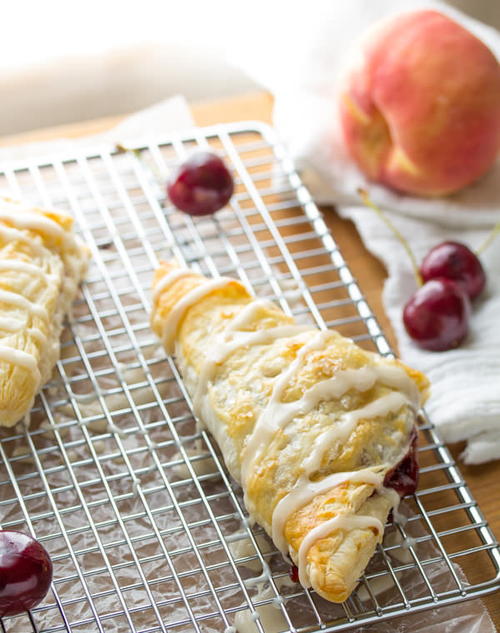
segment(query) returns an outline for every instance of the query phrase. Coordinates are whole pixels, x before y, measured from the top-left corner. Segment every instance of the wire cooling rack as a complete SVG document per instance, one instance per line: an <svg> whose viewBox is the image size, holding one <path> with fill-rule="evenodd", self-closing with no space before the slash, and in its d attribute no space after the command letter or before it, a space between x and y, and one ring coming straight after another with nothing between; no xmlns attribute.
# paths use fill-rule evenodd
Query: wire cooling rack
<svg viewBox="0 0 500 633"><path fill-rule="evenodd" d="M353 596L342 605L333 605L289 580L287 567L259 526L248 526L239 488L229 478L211 437L196 428L188 397L173 361L164 354L148 325L151 277L158 260L173 256L208 275L234 275L253 287L258 296L271 298L300 321L336 328L368 348L389 355L389 346L309 194L268 126L253 123L200 129L162 142L131 145L126 153L107 147L76 154L4 166L0 174L0 187L14 196L72 212L78 232L91 250L91 267L62 338L61 358L51 381L38 397L29 429L2 430L0 437L0 516L2 528L31 532L50 552L54 565L54 582L48 596L32 613L3 620L0 629L12 633L71 631L78 632L213 632L342 631L483 595L499 587L500 554L495 539L449 454L427 420L421 425L421 485L416 495L403 501L403 516L387 526L386 535ZM178 212L165 200L163 182L170 168L198 146L216 149L233 169L237 189L229 206L214 217L192 218Z"/></svg>

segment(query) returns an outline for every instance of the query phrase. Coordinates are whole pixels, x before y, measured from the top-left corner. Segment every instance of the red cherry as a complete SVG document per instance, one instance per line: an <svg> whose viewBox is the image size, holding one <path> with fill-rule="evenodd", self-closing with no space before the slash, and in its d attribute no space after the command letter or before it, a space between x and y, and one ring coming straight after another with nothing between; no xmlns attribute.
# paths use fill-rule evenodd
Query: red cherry
<svg viewBox="0 0 500 633"><path fill-rule="evenodd" d="M299 574L298 567L295 565L291 565L289 569L289 576L292 581L292 582L297 583L299 582Z"/></svg>
<svg viewBox="0 0 500 633"><path fill-rule="evenodd" d="M16 615L32 608L39 604L47 593L52 579L52 563L46 550L39 542L29 536L19 532L11 531L0 531L0 617Z"/></svg>
<svg viewBox="0 0 500 633"><path fill-rule="evenodd" d="M234 183L231 174L220 157L210 152L200 151L191 155L185 162L180 165L167 185L167 192L171 201L178 209L194 216L200 216L214 213L226 205L234 192Z"/></svg>
<svg viewBox="0 0 500 633"><path fill-rule="evenodd" d="M404 325L409 336L422 348L434 351L443 351L457 347L467 334L470 314L470 302L466 293L456 282L443 278L436 278L428 281L416 291L404 307L403 316Z"/></svg>
<svg viewBox="0 0 500 633"><path fill-rule="evenodd" d="M466 245L452 241L446 241L431 249L422 262L420 270L424 282L434 278L443 277L453 280L463 288L471 299L477 297L485 287L486 277L483 267L479 259Z"/></svg>

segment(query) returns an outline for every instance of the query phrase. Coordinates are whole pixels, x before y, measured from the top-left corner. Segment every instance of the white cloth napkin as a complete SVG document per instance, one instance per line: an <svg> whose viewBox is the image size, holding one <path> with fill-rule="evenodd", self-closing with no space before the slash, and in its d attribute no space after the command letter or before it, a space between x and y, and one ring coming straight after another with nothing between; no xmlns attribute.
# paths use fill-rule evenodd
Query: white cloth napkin
<svg viewBox="0 0 500 633"><path fill-rule="evenodd" d="M346 154L341 142L336 112L337 81L354 40L371 23L381 17L405 10L426 7L438 8L462 23L484 41L500 57L500 36L497 32L438 1L398 0L350 0L344 3L314 0L304 5L290 7L285 28L274 33L272 39L259 38L259 50L248 54L242 44L238 62L276 95L274 118L277 127L318 201L335 204L341 215L354 221L368 249L383 261L389 274L384 290L384 303L398 339L400 357L409 364L426 372L432 383L432 393L426 409L446 442L468 441L462 457L466 463L480 463L500 457L500 240L481 257L488 275L488 289L474 307L470 336L458 350L437 353L419 350L408 338L401 322L402 307L416 288L407 255L391 233L375 214L361 205L355 191L361 186L368 189L373 200L383 208L410 243L419 259L433 246L446 239L461 241L474 248L480 245L490 229L500 218L500 161L481 181L459 193L439 200L430 200L400 195L385 188L368 183Z"/></svg>

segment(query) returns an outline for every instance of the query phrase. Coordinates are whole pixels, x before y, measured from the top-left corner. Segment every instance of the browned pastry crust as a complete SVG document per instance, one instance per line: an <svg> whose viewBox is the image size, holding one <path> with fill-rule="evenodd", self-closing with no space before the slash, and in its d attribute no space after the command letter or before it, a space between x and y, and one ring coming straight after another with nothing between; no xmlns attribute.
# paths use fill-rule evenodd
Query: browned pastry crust
<svg viewBox="0 0 500 633"><path fill-rule="evenodd" d="M248 512L276 541L300 568L301 580L327 599L338 603L349 596L383 535L383 526L397 495L382 486L384 475L401 459L408 447L418 407L429 386L426 377L395 360L369 353L335 332L322 332L310 327L300 328L273 303L257 302L239 281L213 282L193 271L181 270L173 263L162 263L153 280L155 295L151 321L153 329L175 355L198 416L216 438L231 475L243 485ZM303 501L298 502L283 508L295 494ZM320 487L332 481L332 486Z"/></svg>

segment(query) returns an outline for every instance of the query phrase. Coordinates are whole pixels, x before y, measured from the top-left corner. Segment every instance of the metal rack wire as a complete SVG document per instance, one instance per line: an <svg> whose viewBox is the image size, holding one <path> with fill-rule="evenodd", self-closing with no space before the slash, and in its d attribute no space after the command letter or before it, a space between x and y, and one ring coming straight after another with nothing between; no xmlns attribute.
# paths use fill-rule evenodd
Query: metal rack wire
<svg viewBox="0 0 500 633"><path fill-rule="evenodd" d="M235 275L253 287L257 295L271 298L297 319L337 329L371 349L390 355L390 348L315 205L271 131L259 123L202 128L168 140L130 145L131 153L104 147L78 154L4 165L0 173L0 188L17 197L70 211L75 216L77 229L92 253L91 267L62 338L62 355L54 375L37 400L30 427L0 434L0 517L2 528L32 532L50 552L56 573L50 594L32 613L3 620L0 629L11 633L71 631L98 632L234 631L244 615L260 633L269 632L269 609L273 614L273 631L338 631L487 594L500 585L500 554L496 541L448 452L426 419L421 426L422 483L416 495L406 501L406 520L388 526L385 539L362 580L359 590L343 605L332 605L289 581L287 568L258 526L249 527L238 487L229 479L212 439L195 426L188 397L174 362L163 354L149 328L151 274L160 259L173 256L209 275ZM211 218L192 218L176 211L164 198L162 183L168 170L198 145L218 150L232 167L237 187L230 206Z"/></svg>

